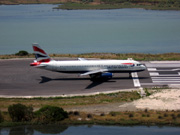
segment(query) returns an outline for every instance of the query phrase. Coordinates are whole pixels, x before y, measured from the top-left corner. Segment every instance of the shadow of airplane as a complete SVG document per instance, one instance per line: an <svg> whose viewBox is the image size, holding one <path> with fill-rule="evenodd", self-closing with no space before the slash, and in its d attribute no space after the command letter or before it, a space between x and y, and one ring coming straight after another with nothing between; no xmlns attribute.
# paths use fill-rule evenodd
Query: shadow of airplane
<svg viewBox="0 0 180 135"><path fill-rule="evenodd" d="M50 81L62 81L60 80L65 81L68 80L66 81L75 80L90 80L87 78L59 78L53 79L43 76L41 76L41 82L40 80L39 84L44 83L46 83Z"/></svg>
<svg viewBox="0 0 180 135"><path fill-rule="evenodd" d="M41 76L41 82L40 80L39 84L46 83L52 81L62 81L60 80L65 81L71 81L76 80L74 81L79 80L89 80L90 82L90 79L88 78L59 78L53 79L43 76ZM106 82L106 83L109 82L107 83L113 82L117 82L115 81L110 81L107 79L101 79L103 80L97 79L99 80L91 81L92 83L88 85L85 89L90 89L99 85Z"/></svg>
<svg viewBox="0 0 180 135"><path fill-rule="evenodd" d="M100 79L92 81L91 80L92 83L88 85L85 89L90 89L95 87L101 84L106 83L110 83L117 82L114 80L123 80L121 79L129 80L134 78L124 77L113 77L112 80L108 79ZM40 80L39 84L46 83L52 81L71 81L75 80L73 81L82 80L89 80L90 82L90 79L88 78L59 78L53 79L43 76L41 76L41 82ZM139 77L139 79L147 79L150 77Z"/></svg>
<svg viewBox="0 0 180 135"><path fill-rule="evenodd" d="M94 81L85 88L86 89L90 89L95 87L103 83L108 83L117 82L115 81L104 80L100 81Z"/></svg>

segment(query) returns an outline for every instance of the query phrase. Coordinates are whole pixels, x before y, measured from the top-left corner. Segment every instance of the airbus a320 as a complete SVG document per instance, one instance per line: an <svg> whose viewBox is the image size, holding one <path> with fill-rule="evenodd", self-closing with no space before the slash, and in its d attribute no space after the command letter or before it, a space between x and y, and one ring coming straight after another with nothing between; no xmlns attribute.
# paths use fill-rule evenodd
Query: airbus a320
<svg viewBox="0 0 180 135"><path fill-rule="evenodd" d="M78 60L64 61L58 61L51 59L49 55L36 43L32 44L36 60L34 60L34 62L29 65L32 66L37 67L39 68L48 70L53 71L65 73L79 73L81 77L82 76L86 76L89 75L92 81L94 81L98 79L110 79L113 77L113 73L129 73L130 76L132 72L138 72L146 70L146 68L144 65L137 61L131 59L129 60L89 60L82 58L78 58Z"/></svg>

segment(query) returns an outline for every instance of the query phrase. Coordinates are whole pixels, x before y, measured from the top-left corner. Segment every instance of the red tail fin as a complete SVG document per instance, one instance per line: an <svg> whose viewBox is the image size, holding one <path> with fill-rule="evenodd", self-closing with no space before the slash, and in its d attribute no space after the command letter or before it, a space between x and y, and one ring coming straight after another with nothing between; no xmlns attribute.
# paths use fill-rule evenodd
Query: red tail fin
<svg viewBox="0 0 180 135"><path fill-rule="evenodd" d="M51 59L47 53L36 43L35 43L32 45L33 47L34 52L37 62L49 62Z"/></svg>

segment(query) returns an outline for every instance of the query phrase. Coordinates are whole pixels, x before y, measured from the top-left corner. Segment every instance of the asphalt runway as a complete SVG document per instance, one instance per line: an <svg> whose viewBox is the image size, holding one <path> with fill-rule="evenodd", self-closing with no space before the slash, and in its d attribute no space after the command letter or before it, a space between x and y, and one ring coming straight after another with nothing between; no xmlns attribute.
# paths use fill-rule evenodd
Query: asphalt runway
<svg viewBox="0 0 180 135"><path fill-rule="evenodd" d="M131 89L135 88L135 85L132 78L129 78L129 74L127 73L115 73L113 78L112 79L105 82L91 82L89 76L85 77L81 77L80 78L78 74L73 74L59 73L40 69L28 66L34 60L32 59L16 59L12 60L0 60L0 95L3 96L50 96L55 95L82 94L109 91L114 91L127 89ZM138 79L142 87L151 87L155 85L162 85L158 83L158 84L154 83L148 70L145 71L141 72L138 73ZM175 74L180 72L178 69Z"/></svg>

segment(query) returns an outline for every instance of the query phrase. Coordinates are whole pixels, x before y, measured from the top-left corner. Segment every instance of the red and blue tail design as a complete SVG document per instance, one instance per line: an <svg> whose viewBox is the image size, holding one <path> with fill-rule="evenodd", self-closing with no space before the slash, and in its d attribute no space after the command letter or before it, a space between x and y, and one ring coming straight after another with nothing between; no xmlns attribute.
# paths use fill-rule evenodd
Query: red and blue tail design
<svg viewBox="0 0 180 135"><path fill-rule="evenodd" d="M36 59L34 63L31 63L31 66L36 66L43 62L47 62L51 61L51 59L47 53L36 43L32 44L32 46L34 51L35 57Z"/></svg>

